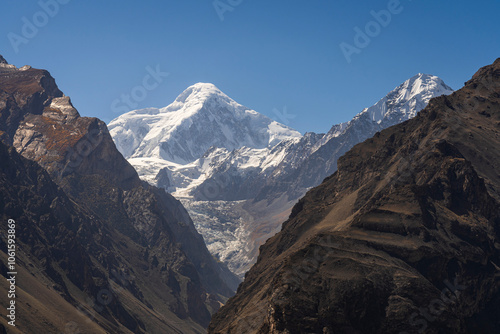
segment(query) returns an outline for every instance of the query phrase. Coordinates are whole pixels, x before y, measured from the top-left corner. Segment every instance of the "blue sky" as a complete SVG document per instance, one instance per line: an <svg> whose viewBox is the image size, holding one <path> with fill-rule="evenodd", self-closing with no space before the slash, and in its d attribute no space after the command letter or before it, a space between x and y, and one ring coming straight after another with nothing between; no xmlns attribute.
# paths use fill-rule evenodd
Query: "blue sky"
<svg viewBox="0 0 500 334"><path fill-rule="evenodd" d="M400 0L365 1L339 0L278 1L250 0L219 0L219 14L212 0L146 1L45 0L40 2L51 6L41 6L39 1L22 1L4 0L0 17L0 52L10 63L48 69L56 79L60 89L72 98L73 103L83 116L96 116L108 122L119 115L125 104L112 104L124 94L135 92L137 108L167 106L188 86L197 82L212 82L236 101L302 132L326 132L333 124L349 120L364 108L370 106L403 81L420 72L438 75L454 89L458 89L482 66L492 63L500 54L500 3L496 1L452 1ZM368 23L370 42L358 40L357 53L352 53L348 62L340 47L342 42L355 47L355 27L365 33ZM387 10L391 16L377 26L372 11L377 12ZM157 82L149 78L144 89L144 79L151 70L169 74L159 74Z"/></svg>

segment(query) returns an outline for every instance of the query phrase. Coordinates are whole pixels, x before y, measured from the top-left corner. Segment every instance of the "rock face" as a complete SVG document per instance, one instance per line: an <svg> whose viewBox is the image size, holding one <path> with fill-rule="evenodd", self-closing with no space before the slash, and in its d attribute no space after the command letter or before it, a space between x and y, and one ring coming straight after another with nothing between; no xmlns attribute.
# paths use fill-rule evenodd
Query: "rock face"
<svg viewBox="0 0 500 334"><path fill-rule="evenodd" d="M500 106L500 58L492 65L480 69L464 87L451 95L435 98L415 118L382 131L347 152L338 162L338 170L319 186L311 190L295 206L280 232L261 247L258 261L247 274L236 295L212 318L208 333L492 333L500 328Z"/></svg>
<svg viewBox="0 0 500 334"><path fill-rule="evenodd" d="M199 83L188 88L170 105L161 109L152 108L133 111L120 116L109 124L111 134L119 149L136 169L143 180L164 188L182 201L193 218L197 228L203 235L212 254L228 265L230 269L241 277L256 260L259 246L266 240L278 232L294 204L309 189L320 184L323 179L335 171L337 159L356 144L372 136L378 131L414 117L433 97L451 93L452 89L436 76L418 74L397 87L373 106L362 111L351 121L333 126L327 134L306 133L303 137L295 131L237 103L212 85Z"/></svg>
<svg viewBox="0 0 500 334"><path fill-rule="evenodd" d="M42 302L45 310L32 320L20 314L19 329L27 332L64 333L69 325L82 332L185 333L203 333L212 313L233 293L239 281L227 268L213 259L183 205L164 191L141 181L134 169L117 150L104 123L95 118L80 117L69 98L63 95L48 72L28 67L10 68L0 72L0 136L1 140L0 215L3 222L13 218L21 228L17 239L21 252L19 265L25 274L35 275L27 281L20 279L18 288L30 298L18 298L21 305L27 309ZM44 298L48 296L53 304L47 305ZM39 290L34 289L30 284L39 285ZM2 248L2 263L5 255Z"/></svg>

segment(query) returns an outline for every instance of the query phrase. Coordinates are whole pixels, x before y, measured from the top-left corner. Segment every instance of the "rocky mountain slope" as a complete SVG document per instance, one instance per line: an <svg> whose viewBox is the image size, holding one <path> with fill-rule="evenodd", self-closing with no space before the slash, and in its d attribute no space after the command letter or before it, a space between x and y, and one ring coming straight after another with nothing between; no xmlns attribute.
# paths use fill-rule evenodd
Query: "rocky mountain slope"
<svg viewBox="0 0 500 334"><path fill-rule="evenodd" d="M61 333L69 330L92 333L106 332L161 333L203 333L212 313L232 294L239 281L226 267L213 259L184 207L169 194L140 180L135 170L117 150L104 123L97 119L81 117L47 71L24 67L20 69L3 61L0 67L0 152L0 216L3 222L12 219L16 220L19 252L18 303L20 309L16 328L21 332ZM1 246L2 275L7 276L5 248ZM6 244L6 224L2 224L2 245ZM0 293L6 295L7 284L4 278Z"/></svg>
<svg viewBox="0 0 500 334"><path fill-rule="evenodd" d="M212 319L208 333L494 333L500 326L500 172L500 58L492 65L480 69L464 87L451 95L435 98L415 118L377 133L371 138L356 146L338 160L338 170L319 186L311 190L294 207L282 230L262 247L257 263L247 274L237 293Z"/></svg>
<svg viewBox="0 0 500 334"><path fill-rule="evenodd" d="M295 202L310 188L317 185L326 177L336 171L336 160L349 149L382 129L414 117L433 97L451 93L452 89L436 76L418 74L399 86L373 106L364 110L351 121L333 126L327 134L308 133L303 136L290 129L238 104L211 84L197 84L188 88L168 107L161 109L142 109L119 116L109 124L111 134L119 149L137 170L142 179L165 189L181 200L193 218L197 228L203 235L210 251L241 277L256 260L259 245L279 231Z"/></svg>

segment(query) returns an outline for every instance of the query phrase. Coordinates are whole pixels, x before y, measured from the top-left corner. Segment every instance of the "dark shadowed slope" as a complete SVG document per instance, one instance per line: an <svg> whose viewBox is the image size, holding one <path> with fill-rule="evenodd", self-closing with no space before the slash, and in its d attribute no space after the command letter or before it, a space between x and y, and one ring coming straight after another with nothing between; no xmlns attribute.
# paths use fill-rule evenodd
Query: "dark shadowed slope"
<svg viewBox="0 0 500 334"><path fill-rule="evenodd" d="M338 161L338 171L301 199L279 233L262 247L257 264L251 269L237 293L212 319L208 333L418 333L493 333L500 327L500 70L500 58L493 65L482 68L462 89L449 96L436 97L416 118L383 131L353 148Z"/></svg>

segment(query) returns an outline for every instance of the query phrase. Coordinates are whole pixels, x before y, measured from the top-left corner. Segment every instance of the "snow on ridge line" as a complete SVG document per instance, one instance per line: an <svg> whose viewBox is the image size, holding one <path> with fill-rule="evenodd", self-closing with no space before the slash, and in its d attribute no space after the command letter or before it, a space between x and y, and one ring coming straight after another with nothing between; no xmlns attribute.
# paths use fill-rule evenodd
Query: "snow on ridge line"
<svg viewBox="0 0 500 334"><path fill-rule="evenodd" d="M446 85L442 79L434 75L419 73L406 81L397 87L371 107L364 109L359 115L367 113L372 121L380 123L389 115L389 111L395 112L410 113L407 117L411 118L418 112L426 106L431 98L442 95L448 95L453 93L453 89ZM389 110L388 102L391 102L391 110Z"/></svg>
<svg viewBox="0 0 500 334"><path fill-rule="evenodd" d="M218 89L215 85L206 83L198 83L189 87L180 94L173 103L166 107L158 109L154 108L141 109L132 111L118 117L109 123L110 132L115 141L120 152L127 158L154 155L174 162L188 163L197 159L210 147L214 145L232 150L245 146L256 148L262 148L272 146L282 140L302 136L299 132L289 127L274 121L268 117L239 104ZM191 144L189 138L193 139Z"/></svg>

